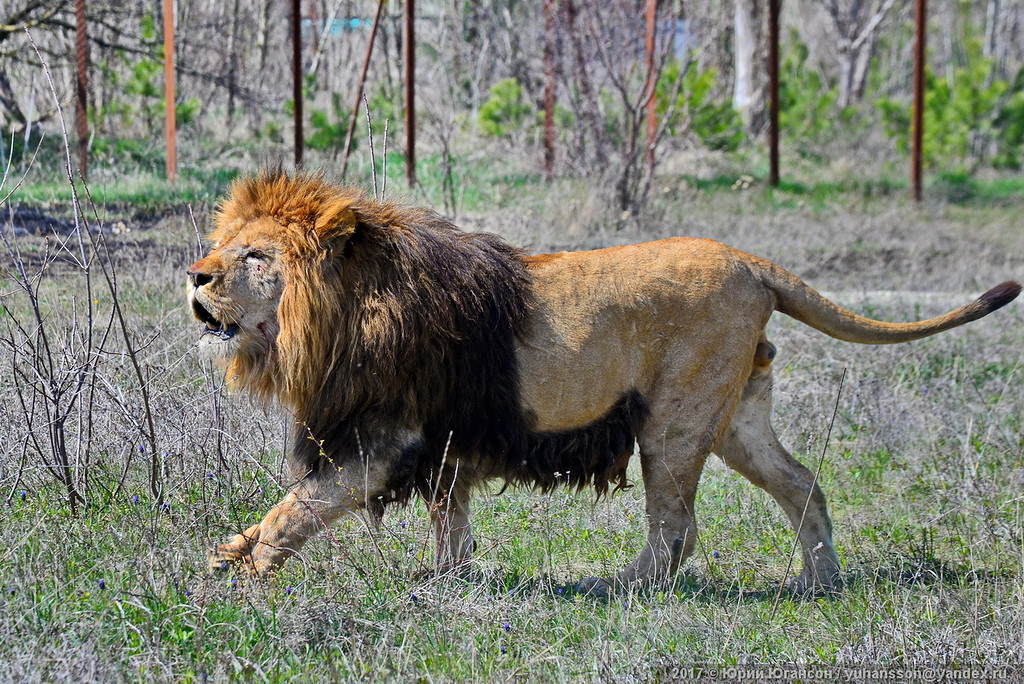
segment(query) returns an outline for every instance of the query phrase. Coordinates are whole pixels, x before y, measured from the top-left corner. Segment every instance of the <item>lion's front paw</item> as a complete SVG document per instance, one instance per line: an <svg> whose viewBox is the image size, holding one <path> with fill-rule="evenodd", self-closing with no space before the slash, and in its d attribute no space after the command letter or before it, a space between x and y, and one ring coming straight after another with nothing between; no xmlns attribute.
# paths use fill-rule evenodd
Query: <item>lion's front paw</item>
<svg viewBox="0 0 1024 684"><path fill-rule="evenodd" d="M235 567L241 567L245 574L252 574L252 545L249 539L241 535L237 535L226 543L213 545L207 552L207 563L209 572L213 574L223 573Z"/></svg>

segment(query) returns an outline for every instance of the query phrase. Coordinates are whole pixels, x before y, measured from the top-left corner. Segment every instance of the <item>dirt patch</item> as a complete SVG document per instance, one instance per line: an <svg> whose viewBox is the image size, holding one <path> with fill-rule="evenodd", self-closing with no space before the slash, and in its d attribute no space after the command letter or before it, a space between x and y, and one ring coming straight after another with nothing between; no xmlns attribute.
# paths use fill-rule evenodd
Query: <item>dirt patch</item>
<svg viewBox="0 0 1024 684"><path fill-rule="evenodd" d="M39 236L52 235L69 236L75 232L77 225L70 209L60 208L50 211L38 207L14 205L10 204L0 209L0 218L4 228L12 231L15 236ZM110 215L119 217L102 221L89 220L89 227L106 235L116 235L137 230L147 230L157 224L161 217L154 216L130 216L127 211L122 218L116 211L110 211Z"/></svg>

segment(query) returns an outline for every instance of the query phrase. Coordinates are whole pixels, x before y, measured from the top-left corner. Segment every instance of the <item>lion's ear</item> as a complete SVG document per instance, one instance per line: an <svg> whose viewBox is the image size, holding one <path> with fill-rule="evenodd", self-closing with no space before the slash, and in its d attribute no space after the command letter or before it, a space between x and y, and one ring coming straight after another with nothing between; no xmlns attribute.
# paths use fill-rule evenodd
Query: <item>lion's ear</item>
<svg viewBox="0 0 1024 684"><path fill-rule="evenodd" d="M350 204L341 202L327 203L319 212L316 221L316 228L322 241L336 243L344 243L353 235L358 224L358 217L352 209Z"/></svg>

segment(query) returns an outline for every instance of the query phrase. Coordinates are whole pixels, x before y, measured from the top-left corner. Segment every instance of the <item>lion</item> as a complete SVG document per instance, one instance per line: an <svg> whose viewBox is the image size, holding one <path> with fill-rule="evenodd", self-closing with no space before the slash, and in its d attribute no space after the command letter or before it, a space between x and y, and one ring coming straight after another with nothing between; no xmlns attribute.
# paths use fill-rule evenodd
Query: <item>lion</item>
<svg viewBox="0 0 1024 684"><path fill-rule="evenodd" d="M637 558L612 577L583 579L580 590L603 593L666 581L692 553L698 533L693 501L703 466L711 453L770 494L784 510L798 536L804 566L788 585L795 592L832 591L842 584L825 497L812 474L781 445L771 425L771 364L776 352L764 329L776 310L834 338L866 345L913 341L978 319L1014 300L1022 287L1015 281L1001 283L965 306L936 318L910 323L877 322L841 308L777 265L711 240L680 237L597 250L531 256L490 234L463 232L435 212L372 199L356 189L334 185L321 175L270 170L236 181L216 211L210 252L186 270L190 311L202 323L199 344L222 361L229 385L285 406L298 426L288 459L294 486L259 523L208 551L211 571L236 565L257 576L275 571L309 539L346 512L364 511L379 522L387 506L417 495L426 500L437 540L438 570L466 567L474 548L469 506L473 492L492 479L547 491L557 487L594 488L599 496L627 486L626 468L637 444L646 497L647 540Z"/></svg>

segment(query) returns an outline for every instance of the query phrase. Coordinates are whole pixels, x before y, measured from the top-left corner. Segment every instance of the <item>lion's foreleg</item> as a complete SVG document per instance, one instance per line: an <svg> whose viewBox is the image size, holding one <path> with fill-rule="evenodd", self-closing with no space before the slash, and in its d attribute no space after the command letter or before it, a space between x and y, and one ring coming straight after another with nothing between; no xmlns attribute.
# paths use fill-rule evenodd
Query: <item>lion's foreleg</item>
<svg viewBox="0 0 1024 684"><path fill-rule="evenodd" d="M428 503L437 544L437 570L441 572L464 566L469 562L475 546L470 519L470 494L469 489L457 484L445 490L436 492Z"/></svg>
<svg viewBox="0 0 1024 684"><path fill-rule="evenodd" d="M310 479L299 484L257 524L231 539L227 543L215 545L208 553L208 563L211 571L219 571L240 563L248 573L255 575L263 575L280 567L286 559L297 553L308 539L322 530L351 506L345 506L338 487L332 483L317 479Z"/></svg>

